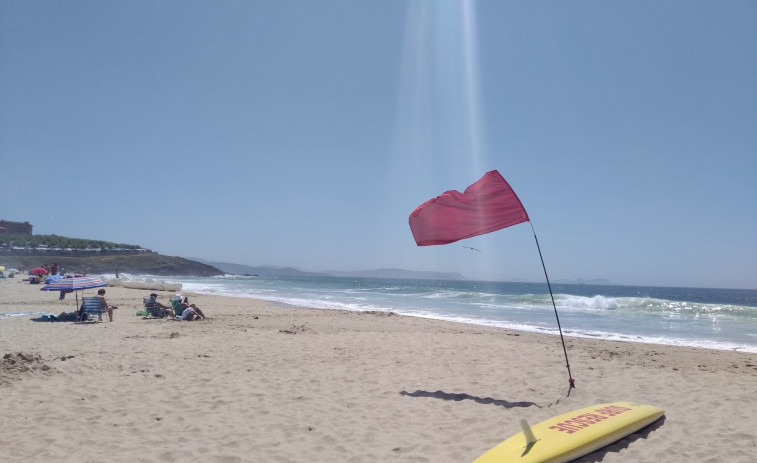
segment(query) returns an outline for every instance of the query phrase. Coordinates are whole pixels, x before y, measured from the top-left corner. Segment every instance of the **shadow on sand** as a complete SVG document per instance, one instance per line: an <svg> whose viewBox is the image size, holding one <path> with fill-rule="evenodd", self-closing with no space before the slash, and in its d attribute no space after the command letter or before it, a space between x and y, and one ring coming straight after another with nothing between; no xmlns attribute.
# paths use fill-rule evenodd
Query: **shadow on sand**
<svg viewBox="0 0 757 463"><path fill-rule="evenodd" d="M503 407L508 409L515 408L524 408L534 406L541 408L541 406L533 402L527 402L523 401L519 402L512 402L501 399L496 399L489 397L483 398L463 393L449 393L439 390L434 392L418 390L414 392L409 392L402 390L399 395L414 397L421 397L432 398L455 401L470 400L482 404L489 404Z"/></svg>
<svg viewBox="0 0 757 463"><path fill-rule="evenodd" d="M658 420L643 428L621 439L578 459L574 460L574 463L598 463L604 460L605 456L610 453L616 453L624 449L628 448L630 444L640 439L646 439L649 435L651 433L663 425L665 421L665 415L658 419Z"/></svg>

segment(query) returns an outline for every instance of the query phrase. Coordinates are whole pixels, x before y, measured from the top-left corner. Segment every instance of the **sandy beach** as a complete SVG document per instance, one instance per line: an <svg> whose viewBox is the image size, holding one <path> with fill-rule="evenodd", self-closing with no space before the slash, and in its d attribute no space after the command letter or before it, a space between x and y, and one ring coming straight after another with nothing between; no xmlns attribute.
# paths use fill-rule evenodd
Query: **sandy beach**
<svg viewBox="0 0 757 463"><path fill-rule="evenodd" d="M33 316L0 317L0 410L0 460L16 462L185 462L470 462L518 430L520 417L534 423L558 414L602 402L633 401L657 405L667 411L664 421L576 461L587 462L757 462L757 354L567 338L568 353L577 387L568 396L568 373L558 337L379 313L363 313L276 306L260 300L187 294L209 317L198 322L146 319L135 315L149 291L108 287L107 300L117 306L113 323L32 322ZM39 312L56 314L76 309L73 294L61 302L55 294L12 279L0 282L0 314ZM172 293L161 292L160 299L165 304Z"/></svg>

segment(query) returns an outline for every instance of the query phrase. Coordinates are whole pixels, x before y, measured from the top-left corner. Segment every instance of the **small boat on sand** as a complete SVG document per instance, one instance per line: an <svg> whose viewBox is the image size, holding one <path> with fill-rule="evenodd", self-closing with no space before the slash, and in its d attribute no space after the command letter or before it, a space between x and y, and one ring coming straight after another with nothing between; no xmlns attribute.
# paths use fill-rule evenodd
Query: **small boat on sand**
<svg viewBox="0 0 757 463"><path fill-rule="evenodd" d="M182 289L182 283L168 283L160 281L133 281L118 279L111 279L107 280L108 286L118 286L126 288L159 291L166 291L177 292Z"/></svg>

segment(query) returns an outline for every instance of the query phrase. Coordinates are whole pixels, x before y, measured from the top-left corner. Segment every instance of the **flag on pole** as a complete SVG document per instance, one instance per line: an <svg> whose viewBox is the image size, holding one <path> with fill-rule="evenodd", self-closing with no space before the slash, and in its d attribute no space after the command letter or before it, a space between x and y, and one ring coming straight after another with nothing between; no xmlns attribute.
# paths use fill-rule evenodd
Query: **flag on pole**
<svg viewBox="0 0 757 463"><path fill-rule="evenodd" d="M439 196L431 199L417 207L409 216L409 222L412 233L418 246L441 245L488 233L517 224L530 221L526 211L516 194L497 170L492 170L462 192L454 190L446 191ZM569 376L569 384L568 397L571 389L575 387L575 382L572 376L566 348L554 298L535 230L534 237L541 260L555 313Z"/></svg>
<svg viewBox="0 0 757 463"><path fill-rule="evenodd" d="M409 216L409 222L412 233L418 246L441 245L488 233L517 224L530 221L528 215L517 195L497 170L491 170L461 193L455 190L446 191L439 196L431 199L417 207Z"/></svg>

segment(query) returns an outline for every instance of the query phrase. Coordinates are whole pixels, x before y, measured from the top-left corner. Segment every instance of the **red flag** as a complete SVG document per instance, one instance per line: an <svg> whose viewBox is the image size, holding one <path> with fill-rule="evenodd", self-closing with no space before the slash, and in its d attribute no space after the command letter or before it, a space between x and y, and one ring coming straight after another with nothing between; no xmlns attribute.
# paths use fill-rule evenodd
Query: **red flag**
<svg viewBox="0 0 757 463"><path fill-rule="evenodd" d="M416 208L409 216L409 224L417 245L422 246L447 244L460 240L488 233L517 224L529 221L527 213L516 194L497 170L492 170L461 193L455 190L446 191L442 195L431 199Z"/></svg>

